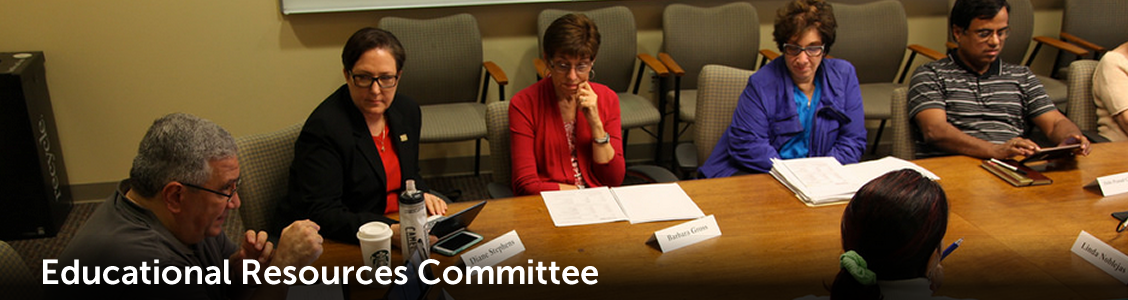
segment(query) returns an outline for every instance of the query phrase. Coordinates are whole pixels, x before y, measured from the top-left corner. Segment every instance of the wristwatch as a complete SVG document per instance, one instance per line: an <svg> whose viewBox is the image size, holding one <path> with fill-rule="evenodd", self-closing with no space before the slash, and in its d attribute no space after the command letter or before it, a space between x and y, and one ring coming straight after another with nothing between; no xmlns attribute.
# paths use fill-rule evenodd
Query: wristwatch
<svg viewBox="0 0 1128 300"><path fill-rule="evenodd" d="M609 143L610 139L610 135L606 133L605 134L603 137L604 138L593 138L593 142L597 144L605 144Z"/></svg>

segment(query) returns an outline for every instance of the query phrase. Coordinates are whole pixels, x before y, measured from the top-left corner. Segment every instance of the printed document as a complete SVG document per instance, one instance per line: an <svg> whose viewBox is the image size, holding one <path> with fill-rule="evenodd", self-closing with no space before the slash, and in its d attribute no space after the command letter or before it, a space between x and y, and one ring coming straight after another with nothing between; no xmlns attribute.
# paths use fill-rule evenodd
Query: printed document
<svg viewBox="0 0 1128 300"><path fill-rule="evenodd" d="M703 212L675 182L664 184L650 184L611 188L603 187L578 190L541 192L542 196L555 225L559 227L613 222L626 220L633 224L637 223L700 218L704 216Z"/></svg>
<svg viewBox="0 0 1128 300"><path fill-rule="evenodd" d="M911 162L894 157L890 157L842 166L834 157L813 157L786 160L772 159L773 165L770 174L786 187L796 194L796 197L809 206L817 206L829 204L844 203L852 198L855 192L868 182L888 172L907 168L918 171L927 178L934 180L941 179L933 173Z"/></svg>

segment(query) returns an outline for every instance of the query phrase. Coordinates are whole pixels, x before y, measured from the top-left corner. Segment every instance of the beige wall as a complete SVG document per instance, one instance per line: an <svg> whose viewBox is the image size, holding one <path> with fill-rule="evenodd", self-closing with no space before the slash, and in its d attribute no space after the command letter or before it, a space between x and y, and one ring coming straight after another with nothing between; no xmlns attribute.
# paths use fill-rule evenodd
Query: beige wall
<svg viewBox="0 0 1128 300"><path fill-rule="evenodd" d="M271 131L303 120L314 106L343 82L339 58L340 48L347 37L359 27L375 25L381 17L391 15L415 18L432 18L466 11L477 16L484 39L485 59L497 62L510 76L507 96L533 83L534 73L530 62L536 51L535 17L539 11L548 8L583 10L613 5L626 5L634 11L639 28L639 51L655 54L661 44L661 9L673 1L596 1L573 3L531 4L281 16L277 0L237 1L122 1L0 0L0 52L40 50L46 52L48 80L66 166L72 184L112 182L126 177L137 144L152 119L177 110L212 119L236 136ZM946 3L942 0L904 1L909 14L910 41L936 49L943 47ZM1054 36L1060 25L1060 1L1035 1L1038 10L1035 34ZM473 155L473 142L450 145L424 145L423 159ZM750 1L760 10L762 45L770 48L771 17L782 1ZM696 5L711 6L729 1L693 1ZM632 142L647 143L642 134L632 134ZM1048 68L1049 61L1040 61L1035 67Z"/></svg>

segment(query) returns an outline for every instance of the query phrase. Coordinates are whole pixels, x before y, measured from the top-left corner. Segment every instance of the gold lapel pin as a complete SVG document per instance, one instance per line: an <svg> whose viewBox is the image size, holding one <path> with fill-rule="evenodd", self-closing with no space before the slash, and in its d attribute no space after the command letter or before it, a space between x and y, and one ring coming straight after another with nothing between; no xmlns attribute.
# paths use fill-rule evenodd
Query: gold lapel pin
<svg viewBox="0 0 1128 300"><path fill-rule="evenodd" d="M406 142L408 140L408 136L405 134L401 134L399 137L400 141L402 142Z"/></svg>

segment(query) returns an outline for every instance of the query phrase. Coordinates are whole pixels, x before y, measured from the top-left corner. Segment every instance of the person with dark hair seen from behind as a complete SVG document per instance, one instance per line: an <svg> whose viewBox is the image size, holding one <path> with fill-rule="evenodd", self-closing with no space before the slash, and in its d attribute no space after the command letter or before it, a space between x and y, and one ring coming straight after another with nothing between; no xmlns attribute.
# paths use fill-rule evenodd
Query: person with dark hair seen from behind
<svg viewBox="0 0 1128 300"><path fill-rule="evenodd" d="M512 99L509 108L509 120L511 135L513 187L515 195L528 195L548 191L621 185L625 175L625 164L622 147L619 101L616 93L606 86L593 82L595 59L601 40L596 24L583 14L569 14L556 19L545 31L542 56L551 70L547 77L520 91Z"/></svg>
<svg viewBox="0 0 1128 300"><path fill-rule="evenodd" d="M224 232L224 222L240 216L230 213L242 205L237 191L241 177L235 141L227 131L210 121L182 113L174 113L155 120L142 140L127 180L121 181L117 191L98 206L60 255L57 266L79 265L90 270L106 269L102 278L94 271L93 280L101 280L99 284L62 284L47 289L49 299L80 299L94 297L113 299L286 299L288 288L284 285L264 284L256 287L241 285L244 260L258 260L260 272L268 266L301 268L309 265L321 255L323 241L317 224L308 220L296 221L282 230L277 247L269 241L267 232L248 230L234 243ZM210 285L195 281L196 277L185 274L179 284L166 282L175 274L192 267L211 270L230 269L232 285ZM128 268L162 270L163 282L142 273L135 284L128 284ZM64 276L66 272L57 270L57 276Z"/></svg>
<svg viewBox="0 0 1128 300"><path fill-rule="evenodd" d="M1086 155L1090 152L1089 142L1075 124L1058 111L1033 73L1027 67L1002 61L997 57L1004 46L1009 30L1009 4L1004 0L956 0L949 19L950 30L958 46L948 52L948 57L919 66L912 77L908 93L908 104L913 134L916 141L918 158L943 155L958 154L981 158L1003 159L1034 154L1041 147L1030 139L1029 125L1036 125L1054 145L1081 144L1078 153Z"/></svg>
<svg viewBox="0 0 1128 300"><path fill-rule="evenodd" d="M793 0L778 10L773 35L778 47L783 54L751 75L734 112L731 123L719 140L710 156L699 170L703 177L713 178L752 173L766 173L772 168L772 159L785 159L828 156L836 158L842 164L857 163L865 149L866 133L861 92L854 67L846 60L827 58L835 41L837 24L830 4L820 0Z"/></svg>
<svg viewBox="0 0 1128 300"><path fill-rule="evenodd" d="M939 184L910 169L903 169L884 174L861 187L844 210L841 222L841 233L843 253L839 258L840 270L831 287L830 299L884 299L888 300L909 299L952 299L933 295L940 287L943 280L943 268L940 263L942 241L946 233L949 216L949 208L945 193ZM826 299L822 297L806 296L796 300Z"/></svg>
<svg viewBox="0 0 1128 300"><path fill-rule="evenodd" d="M375 220L389 224L393 231L393 246L401 241L398 223L384 215L398 212L398 196L405 188L406 180L414 180L417 188L425 192L424 197L429 216L446 214L447 205L444 200L429 192L420 176L418 163L421 116L420 106L410 98L396 94L396 87L404 75L402 69L407 55L397 38L388 31L371 27L358 30L347 40L341 55L343 65L342 76L346 82L318 106L306 120L294 147L294 156L289 175L289 195L279 206L280 220L310 219L321 224L323 234L330 239L357 244L356 233L362 225Z"/></svg>

